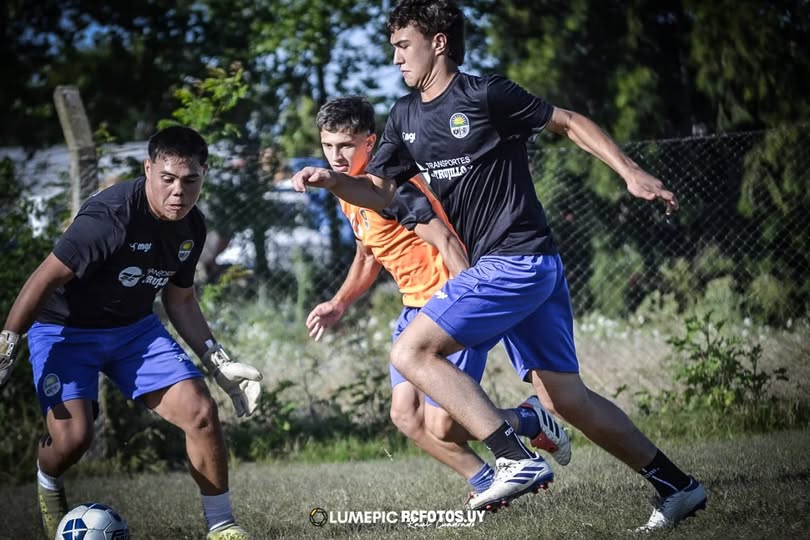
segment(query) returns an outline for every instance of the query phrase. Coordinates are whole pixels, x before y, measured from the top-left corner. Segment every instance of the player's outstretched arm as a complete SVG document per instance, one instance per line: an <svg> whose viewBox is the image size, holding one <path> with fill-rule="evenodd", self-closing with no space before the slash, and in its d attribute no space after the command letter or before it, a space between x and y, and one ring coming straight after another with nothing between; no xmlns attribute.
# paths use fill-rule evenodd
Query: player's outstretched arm
<svg viewBox="0 0 810 540"><path fill-rule="evenodd" d="M352 176L323 168L311 167L306 167L293 176L292 180L293 188L299 192L305 192L308 187L315 187L328 189L339 198L352 204L379 211L386 207L390 202L396 190L396 182L392 179L385 179L372 175Z"/></svg>
<svg viewBox="0 0 810 540"><path fill-rule="evenodd" d="M0 335L0 386L4 383L10 375L18 349L20 337L27 331L33 323L43 304L54 290L71 280L74 276L74 272L51 253L30 276L20 291L8 315Z"/></svg>
<svg viewBox="0 0 810 540"><path fill-rule="evenodd" d="M260 382L262 375L255 367L232 360L222 346L215 341L197 300L192 287L185 288L169 283L162 293L163 304L171 322L180 335L201 359L202 363L218 384L229 396L239 417L251 415L257 407L261 390Z"/></svg>
<svg viewBox="0 0 810 540"><path fill-rule="evenodd" d="M451 276L454 277L464 270L469 268L469 262L466 251L463 245L456 235L445 224L441 219L435 217L427 223L421 223L416 225L414 229L415 233L428 243L436 247L443 259Z"/></svg>
<svg viewBox="0 0 810 540"><path fill-rule="evenodd" d="M600 159L620 175L626 182L628 191L634 196L648 200L661 199L666 205L666 213L670 214L678 209L678 203L675 194L667 190L663 182L645 171L622 151L618 146L601 128L588 118L578 113L555 107L551 117L545 128L556 133L565 135L580 147Z"/></svg>
<svg viewBox="0 0 810 540"><path fill-rule="evenodd" d="M319 341L325 330L335 325L342 317L346 309L369 289L379 274L382 267L373 255L372 251L357 240L356 253L346 278L341 286L332 299L318 305L311 311L306 320L306 325L309 330L309 336Z"/></svg>

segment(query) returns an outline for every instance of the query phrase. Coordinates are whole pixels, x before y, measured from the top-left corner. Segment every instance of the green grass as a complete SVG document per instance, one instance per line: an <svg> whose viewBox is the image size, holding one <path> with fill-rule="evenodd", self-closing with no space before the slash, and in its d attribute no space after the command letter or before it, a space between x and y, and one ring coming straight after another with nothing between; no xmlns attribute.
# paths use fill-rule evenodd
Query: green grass
<svg viewBox="0 0 810 540"><path fill-rule="evenodd" d="M490 539L541 538L557 539L632 538L628 530L647 520L649 509L645 502L651 488L639 477L592 445L579 445L568 468L556 467L557 479L547 493L521 498L510 509L486 517L483 523L467 529L410 529L402 525L351 525L329 524L319 529L308 522L309 511L316 506L335 512L374 510L443 510L459 508L466 494L465 484L448 470L429 459L409 452L391 451L391 458L335 464L239 464L232 472L234 507L240 522L258 538L358 538L367 539L472 538ZM661 445L671 457L705 482L710 498L708 509L674 530L656 534L653 538L802 538L810 528L810 430L797 430L690 442L666 442ZM199 500L189 475L182 473L82 477L75 475L68 480L69 502L97 501L110 504L128 518L135 539L161 539L204 538L204 529ZM36 538L38 523L34 483L0 487L0 538Z"/></svg>

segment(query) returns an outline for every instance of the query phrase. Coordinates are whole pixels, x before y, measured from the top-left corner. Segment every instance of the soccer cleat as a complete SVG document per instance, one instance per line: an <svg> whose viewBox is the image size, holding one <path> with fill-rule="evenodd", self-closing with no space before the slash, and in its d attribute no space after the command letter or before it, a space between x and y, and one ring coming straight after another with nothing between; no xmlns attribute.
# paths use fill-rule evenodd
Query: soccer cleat
<svg viewBox="0 0 810 540"><path fill-rule="evenodd" d="M681 521L694 515L697 511L706 508L707 497L703 485L694 478L690 477L690 484L685 488L663 499L656 497L653 511L647 523L634 531L638 533L650 532L674 526Z"/></svg>
<svg viewBox="0 0 810 540"><path fill-rule="evenodd" d="M38 499L41 515L42 523L46 536L50 539L55 538L60 521L68 511L66 497L64 488L56 491L47 489L37 483L38 489Z"/></svg>
<svg viewBox="0 0 810 540"><path fill-rule="evenodd" d="M207 536L207 540L250 540L250 536L247 532L234 522L231 522L218 527L208 532Z"/></svg>
<svg viewBox="0 0 810 540"><path fill-rule="evenodd" d="M472 493L465 506L470 510L483 510L495 512L502 507L508 507L511 501L529 492L537 493L541 489L546 489L549 483L553 481L554 474L550 466L542 457L535 455L534 457L521 460L512 460L502 457L496 459L495 475L492 485L481 493Z"/></svg>
<svg viewBox="0 0 810 540"><path fill-rule="evenodd" d="M570 462L571 456L571 447L570 440L565 430L556 420L553 415L546 410L541 404L537 396L532 395L523 402L519 407L533 409L538 417L541 429L537 436L531 439L532 446L549 452L556 462L564 466Z"/></svg>

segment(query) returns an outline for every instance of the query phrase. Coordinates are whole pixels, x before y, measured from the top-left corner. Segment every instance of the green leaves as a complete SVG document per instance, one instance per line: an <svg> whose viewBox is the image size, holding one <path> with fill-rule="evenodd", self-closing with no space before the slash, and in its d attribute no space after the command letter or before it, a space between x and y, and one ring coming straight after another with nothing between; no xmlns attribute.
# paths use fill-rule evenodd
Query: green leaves
<svg viewBox="0 0 810 540"><path fill-rule="evenodd" d="M208 67L208 77L177 89L173 94L181 102L181 107L172 112L172 116L177 122L170 120L162 120L158 122L159 130L176 122L197 129L210 144L220 139L237 138L241 135L239 128L235 123L226 121L224 116L231 110L247 95L249 88L245 81L244 71L240 65L234 64L229 71L215 67Z"/></svg>

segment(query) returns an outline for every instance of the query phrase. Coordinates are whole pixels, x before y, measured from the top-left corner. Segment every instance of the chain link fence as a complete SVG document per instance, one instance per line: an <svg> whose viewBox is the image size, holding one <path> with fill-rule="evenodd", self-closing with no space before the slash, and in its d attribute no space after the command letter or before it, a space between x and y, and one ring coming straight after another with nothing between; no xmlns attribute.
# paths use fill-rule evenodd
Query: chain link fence
<svg viewBox="0 0 810 540"><path fill-rule="evenodd" d="M620 178L603 164L567 142L542 141L530 146L536 189L562 253L576 313L581 316L596 312L611 318L627 318L654 302L674 302L681 311L705 301L718 307L771 325L784 326L807 315L810 304L810 215L810 155L804 150L810 142L810 128L797 127L689 138L634 142L622 145L625 152L677 194L682 210L668 220L661 205L635 199L624 190ZM201 281L214 281L230 266L246 268L245 297L263 287L280 298L301 293L302 271L306 276L309 297L328 297L340 286L354 254L354 237L333 196L320 189L303 194L292 191L289 176L307 164L326 165L319 158L295 158L281 165L272 152L251 148L228 148L217 145L212 151L215 160L200 204L208 218L209 238L200 268ZM67 153L56 148L32 154L7 149L0 154L13 160L31 198L45 200L67 189ZM141 174L146 142L104 147L99 166L101 186ZM379 282L391 282L386 275Z"/></svg>
<svg viewBox="0 0 810 540"><path fill-rule="evenodd" d="M806 277L810 268L810 240L807 191L810 186L810 156L802 150L810 141L810 131L802 127L774 130L623 144L624 151L677 194L682 211L667 220L662 205L638 200L627 194L619 177L600 162L567 143L549 148L538 142L531 150L536 188L564 257L576 314L581 315L597 312L609 317L627 318L652 302L674 302L681 311L703 301L768 324L785 325L807 314L810 291ZM229 172L214 173L209 189L222 191L223 179L245 192L233 201L219 197L224 210L211 210L211 196L205 200L212 236L211 273L220 273L225 266L239 264L256 272L248 287L268 286L284 297L297 289L301 265L310 265L313 295L328 297L341 283L355 250L351 230L332 197L318 189L305 194L294 193L284 175L274 181L260 180L253 185ZM254 240L263 233L264 243Z"/></svg>
<svg viewBox="0 0 810 540"><path fill-rule="evenodd" d="M683 318L691 313L713 313L732 333L764 343L763 367L791 365L792 381L810 381L810 326L807 321L810 300L810 220L810 129L804 126L759 131L622 144L627 154L676 193L682 208L671 220L666 218L661 204L636 199L627 193L619 177L604 164L565 141L544 139L530 146L535 185L565 262L577 322L575 331L583 376L591 388L611 396L619 387L662 388L672 378L661 374L669 352L668 337L683 333ZM302 194L291 191L289 176L314 158L285 163L260 148L215 148L213 154L221 156L213 165L201 204L209 222L209 238L199 269L199 284L230 283L217 294L212 321L234 332L233 341L244 343L244 357L260 355L258 366L291 376L298 365L301 384L312 384L312 372L329 373L322 390L357 380L354 358L373 350L383 364L388 338L387 321L395 318L400 300L389 276L380 276L374 291L337 332L335 342L315 344L307 340L302 318L319 302L331 297L342 282L354 255L354 238L333 197L321 189ZM106 148L100 166L103 184L137 174L146 143ZM525 388L510 374L507 361L490 361L486 389L506 402L524 398ZM38 165L36 158L19 161L18 176L30 181L67 186L54 160L31 175L25 171ZM335 354L343 340L359 350L342 355Z"/></svg>

